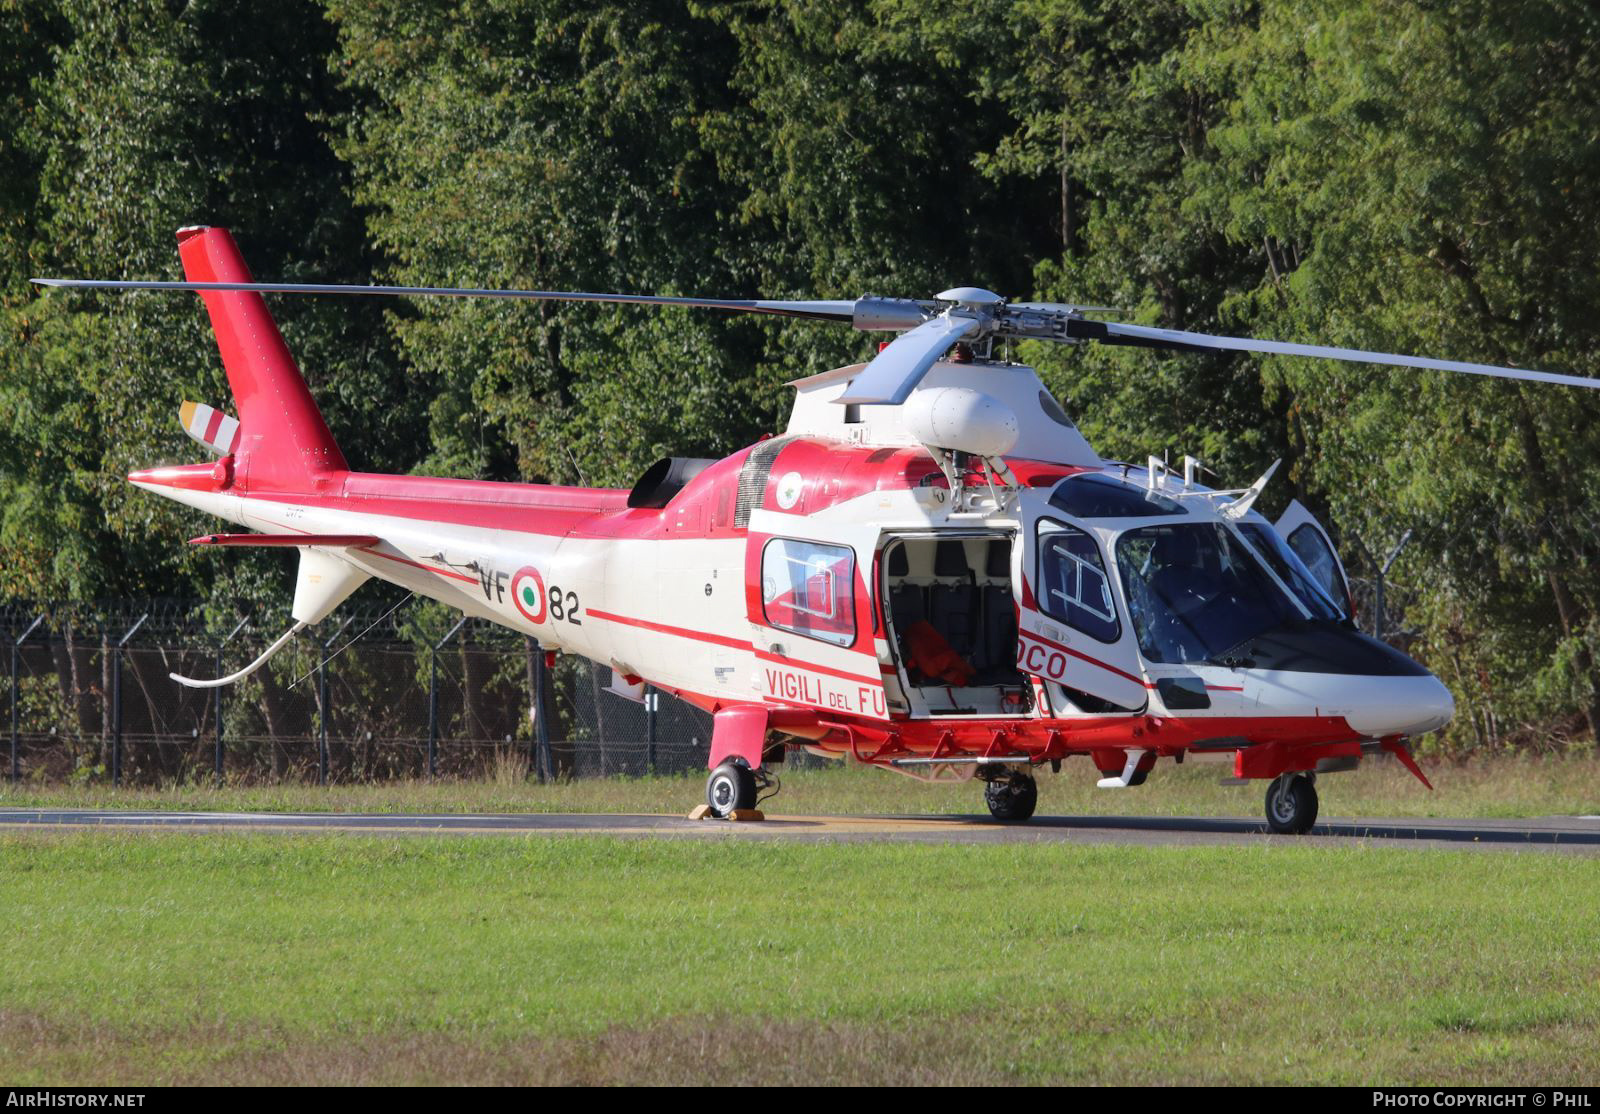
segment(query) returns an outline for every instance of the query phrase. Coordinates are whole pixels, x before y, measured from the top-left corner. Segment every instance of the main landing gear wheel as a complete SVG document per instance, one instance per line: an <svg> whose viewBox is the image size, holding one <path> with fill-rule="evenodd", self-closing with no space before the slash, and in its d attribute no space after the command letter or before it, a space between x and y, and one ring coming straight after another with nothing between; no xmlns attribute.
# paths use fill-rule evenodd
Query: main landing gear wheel
<svg viewBox="0 0 1600 1114"><path fill-rule="evenodd" d="M1025 821L1033 815L1037 802L1037 783L1030 774L1015 772L987 780L985 787L985 799L993 818L1004 821Z"/></svg>
<svg viewBox="0 0 1600 1114"><path fill-rule="evenodd" d="M720 818L725 818L737 809L752 809L756 805L758 788L754 772L742 764L729 762L717 766L708 777L707 788L707 802L712 812Z"/></svg>
<svg viewBox="0 0 1600 1114"><path fill-rule="evenodd" d="M1269 784L1266 796L1266 816L1270 831L1281 834L1305 834L1312 829L1318 814L1318 798L1312 775L1285 772Z"/></svg>

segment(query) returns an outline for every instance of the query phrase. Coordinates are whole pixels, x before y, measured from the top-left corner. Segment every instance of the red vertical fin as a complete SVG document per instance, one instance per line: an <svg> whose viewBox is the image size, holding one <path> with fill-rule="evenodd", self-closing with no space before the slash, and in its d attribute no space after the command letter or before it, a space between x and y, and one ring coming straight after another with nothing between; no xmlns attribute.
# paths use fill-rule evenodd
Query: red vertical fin
<svg viewBox="0 0 1600 1114"><path fill-rule="evenodd" d="M237 440L238 472L250 487L297 487L347 471L347 466L260 294L256 292L202 292L238 411L240 428ZM220 228L192 227L179 230L178 241L186 279L197 282L252 282L252 278L229 231Z"/></svg>

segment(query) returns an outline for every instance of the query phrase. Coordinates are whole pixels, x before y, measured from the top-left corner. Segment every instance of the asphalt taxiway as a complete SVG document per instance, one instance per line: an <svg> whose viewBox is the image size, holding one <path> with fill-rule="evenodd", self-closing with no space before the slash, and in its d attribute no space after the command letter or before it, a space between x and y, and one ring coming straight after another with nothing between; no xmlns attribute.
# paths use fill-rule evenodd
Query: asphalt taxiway
<svg viewBox="0 0 1600 1114"><path fill-rule="evenodd" d="M623 814L438 814L186 812L161 810L0 808L0 831L76 829L214 832L338 832L393 834L562 836L583 834L641 838L718 838L853 842L876 841L986 843L1053 842L1160 846L1285 844L1327 848L1362 846L1431 849L1564 852L1600 855L1600 816L1551 817L1531 819L1329 819L1306 836L1271 836L1261 820L1244 818L1105 816L1039 816L1019 825L968 815L882 816L770 816L761 822L693 821L679 816Z"/></svg>

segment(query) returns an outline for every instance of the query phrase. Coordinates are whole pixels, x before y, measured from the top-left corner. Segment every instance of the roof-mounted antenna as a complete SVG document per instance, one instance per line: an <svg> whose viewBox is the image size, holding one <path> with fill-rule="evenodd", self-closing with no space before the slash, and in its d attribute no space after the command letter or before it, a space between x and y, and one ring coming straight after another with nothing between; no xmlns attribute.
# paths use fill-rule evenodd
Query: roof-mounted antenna
<svg viewBox="0 0 1600 1114"><path fill-rule="evenodd" d="M1235 499L1219 508L1218 513L1224 518L1236 521L1245 515L1259 496L1281 463L1281 458L1274 462L1259 479Z"/></svg>
<svg viewBox="0 0 1600 1114"><path fill-rule="evenodd" d="M1169 474L1169 467L1165 459L1150 455L1147 459L1147 490L1152 492L1160 490L1164 485L1165 480Z"/></svg>

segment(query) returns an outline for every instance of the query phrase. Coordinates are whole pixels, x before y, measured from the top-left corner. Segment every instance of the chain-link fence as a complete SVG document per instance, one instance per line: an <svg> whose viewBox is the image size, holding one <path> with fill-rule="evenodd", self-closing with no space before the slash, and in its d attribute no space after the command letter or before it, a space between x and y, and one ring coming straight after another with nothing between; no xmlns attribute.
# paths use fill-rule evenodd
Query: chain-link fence
<svg viewBox="0 0 1600 1114"><path fill-rule="evenodd" d="M209 777L346 781L425 776L478 776L510 761L543 778L703 770L709 750L711 716L664 693L647 690L643 704L611 691L611 670L578 658L547 656L533 641L488 623L459 618L428 602L412 600L391 609L347 609L300 635L257 672L236 684L208 690L182 686L170 674L207 678L223 675L252 662L280 632L234 616L219 617L192 606L160 600L98 608L51 604L0 609L10 670L5 769L9 776L50 781L98 778L144 783Z"/></svg>

